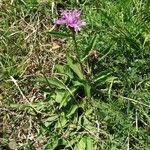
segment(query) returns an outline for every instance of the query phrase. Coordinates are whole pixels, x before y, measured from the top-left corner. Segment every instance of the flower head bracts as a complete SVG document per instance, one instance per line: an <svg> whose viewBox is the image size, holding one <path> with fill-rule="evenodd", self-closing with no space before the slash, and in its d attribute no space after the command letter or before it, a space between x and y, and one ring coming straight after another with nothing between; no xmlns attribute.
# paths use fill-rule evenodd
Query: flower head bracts
<svg viewBox="0 0 150 150"><path fill-rule="evenodd" d="M81 11L80 11L76 9L74 10L66 10L62 11L61 16L57 21L56 19L56 24L62 25L63 24L64 24L69 27L73 29L74 29L75 33L76 32L80 31L80 27L83 26L87 25L86 24L86 23L83 19L82 21L80 17L81 15Z"/></svg>

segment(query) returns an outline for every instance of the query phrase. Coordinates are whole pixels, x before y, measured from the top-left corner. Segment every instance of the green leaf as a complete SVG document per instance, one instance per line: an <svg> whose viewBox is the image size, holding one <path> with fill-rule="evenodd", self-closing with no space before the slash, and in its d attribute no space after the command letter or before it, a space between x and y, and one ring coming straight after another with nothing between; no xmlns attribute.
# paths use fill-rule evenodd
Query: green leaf
<svg viewBox="0 0 150 150"><path fill-rule="evenodd" d="M66 73L65 72L64 70L64 66L62 65L57 64L55 67L58 72L62 74Z"/></svg>
<svg viewBox="0 0 150 150"><path fill-rule="evenodd" d="M74 93L77 89L78 88L73 88L75 87L68 89L68 91L66 91L62 100L60 104L59 109L63 106L66 106L67 104L67 102L69 102L73 96L74 99Z"/></svg>
<svg viewBox="0 0 150 150"><path fill-rule="evenodd" d="M78 107L75 103L74 105L71 106L68 112L67 117L69 117L73 114L74 114Z"/></svg>
<svg viewBox="0 0 150 150"><path fill-rule="evenodd" d="M56 92L56 96L55 100L57 103L61 103L65 93L64 91L58 91Z"/></svg>
<svg viewBox="0 0 150 150"><path fill-rule="evenodd" d="M50 31L46 33L48 34L60 37L71 37L73 35L69 34L60 32L56 32Z"/></svg>
<svg viewBox="0 0 150 150"><path fill-rule="evenodd" d="M49 117L44 121L44 125L47 127L49 127L51 123L52 123L58 119L58 115L54 115Z"/></svg>
<svg viewBox="0 0 150 150"><path fill-rule="evenodd" d="M132 38L131 39L131 35L127 36L126 34L125 38L128 43L130 47L136 50L140 50L141 49L140 44L136 41L138 40L136 40Z"/></svg>
<svg viewBox="0 0 150 150"><path fill-rule="evenodd" d="M87 130L88 129L90 131L94 131L95 130L96 132L95 128L91 122L92 121L88 121L90 120L85 116L83 118L83 122L84 128L85 126Z"/></svg>
<svg viewBox="0 0 150 150"><path fill-rule="evenodd" d="M79 81L80 80L75 80L77 81L72 81L73 85L76 87L84 86L84 83Z"/></svg>
<svg viewBox="0 0 150 150"><path fill-rule="evenodd" d="M113 81L116 83L121 83L121 81L119 81L117 77L115 77L111 76L107 78L107 82L111 83ZM115 82L115 80L116 80L116 81Z"/></svg>
<svg viewBox="0 0 150 150"><path fill-rule="evenodd" d="M83 138L81 138L79 142L75 145L74 150L86 150L86 140L83 136Z"/></svg>
<svg viewBox="0 0 150 150"><path fill-rule="evenodd" d="M35 81L42 83L48 83L46 84L54 86L60 89L66 89L66 85L64 83L57 79L51 77L45 78L41 78L43 77L39 78L36 78Z"/></svg>
<svg viewBox="0 0 150 150"><path fill-rule="evenodd" d="M91 96L91 86L87 83L85 83L84 86L84 90L87 97L90 98Z"/></svg>
<svg viewBox="0 0 150 150"><path fill-rule="evenodd" d="M67 63L69 66L73 71L81 80L84 79L84 75L83 75L81 67L79 63L74 63L72 59L69 57L67 59Z"/></svg>
<svg viewBox="0 0 150 150"><path fill-rule="evenodd" d="M58 146L59 140L60 139L57 138L53 139L53 141L50 140L52 139L48 140L48 141L45 148L43 149L46 150L53 150Z"/></svg>
<svg viewBox="0 0 150 150"><path fill-rule="evenodd" d="M96 43L98 35L97 37L97 33L92 39L89 45L85 50L84 56L81 61L83 61L88 57L90 52L94 47Z"/></svg>
<svg viewBox="0 0 150 150"><path fill-rule="evenodd" d="M106 81L109 76L111 75L110 71L103 71L101 72L97 75L96 76L94 79L94 83L97 82L102 82Z"/></svg>
<svg viewBox="0 0 150 150"><path fill-rule="evenodd" d="M103 49L103 53L105 53L103 56L98 58L98 61L100 61L107 57L108 55L111 51L114 44L111 43L109 47L104 50Z"/></svg>
<svg viewBox="0 0 150 150"><path fill-rule="evenodd" d="M57 128L61 128L65 126L68 121L64 113L61 113L60 117L55 127Z"/></svg>
<svg viewBox="0 0 150 150"><path fill-rule="evenodd" d="M93 144L93 140L89 137L86 137L86 150L94 150Z"/></svg>
<svg viewBox="0 0 150 150"><path fill-rule="evenodd" d="M63 108L62 107L62 106L66 106L67 105L67 101L68 103L71 99L71 94L67 91L66 91L60 103L59 109Z"/></svg>
<svg viewBox="0 0 150 150"><path fill-rule="evenodd" d="M66 76L64 77L69 77L71 80L73 78L73 74L69 67L66 65L56 65L55 67L58 72L62 74L60 75Z"/></svg>

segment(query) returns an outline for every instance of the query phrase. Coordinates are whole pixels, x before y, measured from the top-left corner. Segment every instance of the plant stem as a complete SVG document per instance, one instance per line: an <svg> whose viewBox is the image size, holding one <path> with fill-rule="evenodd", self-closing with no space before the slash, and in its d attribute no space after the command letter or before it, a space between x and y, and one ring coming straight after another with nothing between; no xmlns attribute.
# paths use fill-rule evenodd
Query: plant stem
<svg viewBox="0 0 150 150"><path fill-rule="evenodd" d="M74 31L72 31L72 37L74 44L74 51L76 54L76 58L81 67L82 73L84 73L83 67L82 63L80 59L80 55L78 51L78 47L76 39L76 36Z"/></svg>
<svg viewBox="0 0 150 150"><path fill-rule="evenodd" d="M74 50L77 56L76 56L78 60L79 58L78 46L77 43L75 33L76 32L72 31L72 37L74 44Z"/></svg>

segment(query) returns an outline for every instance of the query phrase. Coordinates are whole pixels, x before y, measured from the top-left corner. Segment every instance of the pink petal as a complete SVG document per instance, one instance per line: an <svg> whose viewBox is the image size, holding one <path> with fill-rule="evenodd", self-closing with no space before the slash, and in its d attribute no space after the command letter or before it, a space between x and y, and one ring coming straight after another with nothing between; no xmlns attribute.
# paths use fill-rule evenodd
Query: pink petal
<svg viewBox="0 0 150 150"><path fill-rule="evenodd" d="M61 18L55 21L56 24L61 24L59 25L63 24L66 24L66 20Z"/></svg>
<svg viewBox="0 0 150 150"><path fill-rule="evenodd" d="M86 23L83 19L82 21L80 17L81 15L81 11L80 11L77 9L73 10L65 10L61 12L61 18L58 19L58 21L57 19L55 23L58 24L64 24L69 27L73 28L75 32L79 31L81 26L85 26L86 24Z"/></svg>
<svg viewBox="0 0 150 150"><path fill-rule="evenodd" d="M75 29L74 27L75 32L76 32L80 31L80 27L76 27Z"/></svg>
<svg viewBox="0 0 150 150"><path fill-rule="evenodd" d="M71 24L66 24L69 26L73 28L75 28L77 25L74 23L69 23Z"/></svg>
<svg viewBox="0 0 150 150"><path fill-rule="evenodd" d="M78 18L81 16L81 11L80 11L76 9L77 10L75 10L72 12L75 17Z"/></svg>
<svg viewBox="0 0 150 150"><path fill-rule="evenodd" d="M85 26L86 24L86 22L82 20L81 19L78 23L79 26Z"/></svg>

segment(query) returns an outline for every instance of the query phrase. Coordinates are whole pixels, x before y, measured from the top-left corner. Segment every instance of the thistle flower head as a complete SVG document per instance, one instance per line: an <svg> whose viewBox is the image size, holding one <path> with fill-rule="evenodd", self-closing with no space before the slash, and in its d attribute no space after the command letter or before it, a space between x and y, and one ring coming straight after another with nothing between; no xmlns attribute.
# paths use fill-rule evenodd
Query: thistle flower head
<svg viewBox="0 0 150 150"><path fill-rule="evenodd" d="M81 15L81 11L80 11L76 9L74 10L66 10L62 11L61 16L60 18L56 20L56 24L61 25L63 24L73 29L74 29L75 33L76 32L80 31L80 27L83 26L87 25L86 24L86 23L83 19L82 21L80 17Z"/></svg>

